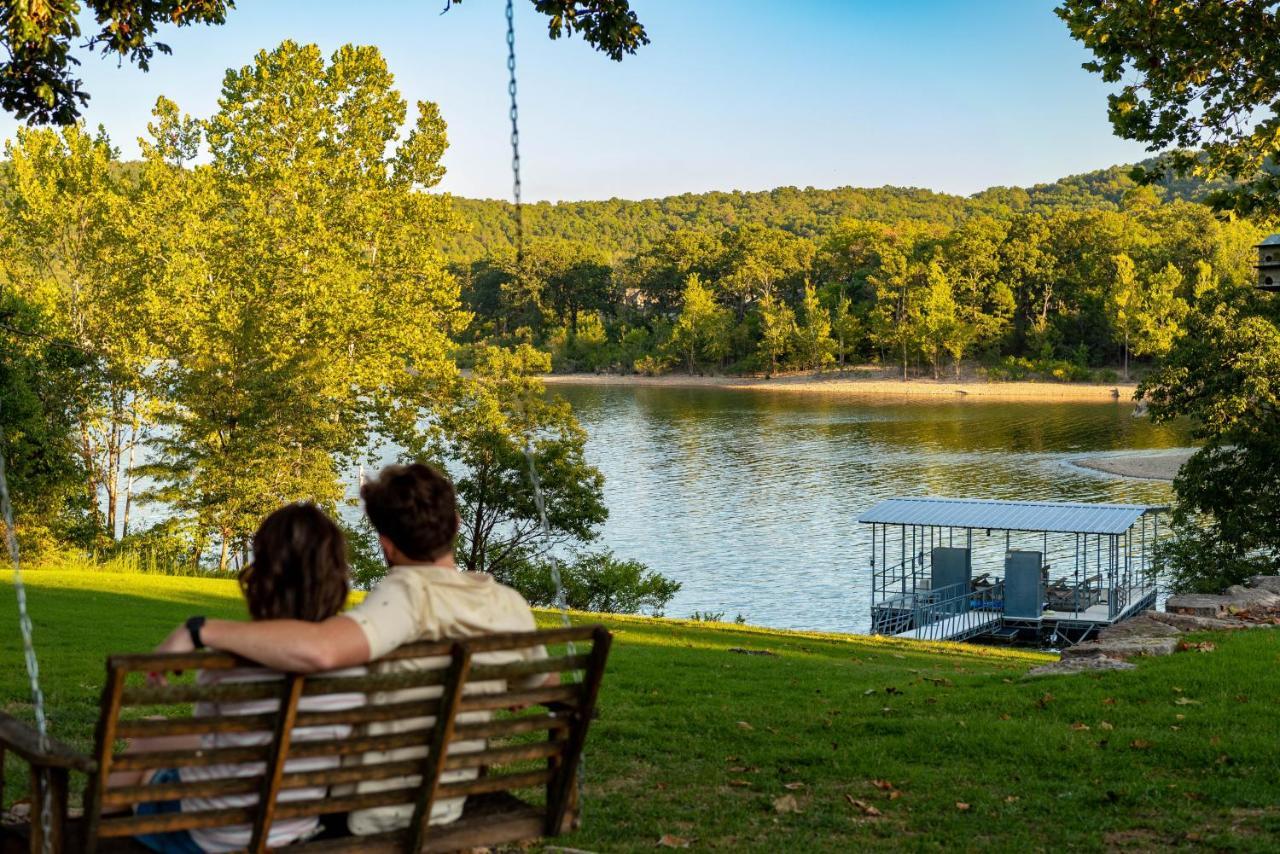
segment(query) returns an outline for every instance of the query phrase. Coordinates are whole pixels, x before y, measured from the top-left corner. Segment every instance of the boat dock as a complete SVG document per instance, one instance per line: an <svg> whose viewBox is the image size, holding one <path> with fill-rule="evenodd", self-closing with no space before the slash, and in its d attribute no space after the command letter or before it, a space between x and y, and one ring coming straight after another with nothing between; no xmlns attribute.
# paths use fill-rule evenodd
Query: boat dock
<svg viewBox="0 0 1280 854"><path fill-rule="evenodd" d="M936 498L895 498L884 501L858 518L872 529L872 633L914 639L959 641L973 639L1079 642L1100 629L1154 606L1157 594L1156 544L1160 535L1158 516L1169 509L1163 506Z"/></svg>

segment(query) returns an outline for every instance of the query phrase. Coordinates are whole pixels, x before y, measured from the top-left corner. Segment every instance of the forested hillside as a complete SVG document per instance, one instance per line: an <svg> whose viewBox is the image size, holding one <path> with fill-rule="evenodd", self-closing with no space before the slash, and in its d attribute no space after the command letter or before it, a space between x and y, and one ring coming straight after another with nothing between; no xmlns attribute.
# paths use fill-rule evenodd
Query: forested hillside
<svg viewBox="0 0 1280 854"><path fill-rule="evenodd" d="M1025 188L994 187L966 198L923 189L898 187L821 189L785 187L759 192L710 192L636 201L617 199L594 201L525 204L524 224L530 237L561 238L588 243L613 258L645 249L674 230L685 228L719 228L753 223L813 238L852 218L886 222L909 220L953 225L977 214L1000 216L1029 211L1119 209L1125 193L1135 189L1129 166L1116 166ZM467 231L451 236L445 247L451 259L472 261L511 247L515 229L510 203L504 200L454 199L456 208L468 224ZM1210 188L1193 180L1171 180L1156 190L1161 199L1199 201Z"/></svg>
<svg viewBox="0 0 1280 854"><path fill-rule="evenodd" d="M1253 247L1269 224L1216 215L1199 201L1212 187L1187 180L1140 186L1129 177L1130 167L1118 166L1027 188L992 188L967 198L907 188L719 192L640 201L619 200L527 205L524 266L515 269L513 210L505 201L453 200L464 227L442 239L474 320L462 337L477 343L530 343L551 353L556 370L662 373L667 371L744 373L815 369L870 360L909 374L959 372L964 361L981 364L993 378L1043 377L1082 380L1129 376L1131 357L1149 364L1169 352L1188 313L1203 299L1236 299L1250 284Z"/></svg>

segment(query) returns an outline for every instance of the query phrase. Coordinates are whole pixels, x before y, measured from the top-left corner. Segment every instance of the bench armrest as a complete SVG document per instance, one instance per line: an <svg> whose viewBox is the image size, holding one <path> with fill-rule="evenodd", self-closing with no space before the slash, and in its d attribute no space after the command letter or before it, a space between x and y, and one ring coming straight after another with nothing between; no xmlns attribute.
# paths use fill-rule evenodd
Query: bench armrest
<svg viewBox="0 0 1280 854"><path fill-rule="evenodd" d="M60 768L91 773L97 771L97 763L93 758L70 747L50 736L47 740L47 749L41 749L39 733L31 725L0 712L0 751L11 751L25 759L30 765L46 768Z"/></svg>

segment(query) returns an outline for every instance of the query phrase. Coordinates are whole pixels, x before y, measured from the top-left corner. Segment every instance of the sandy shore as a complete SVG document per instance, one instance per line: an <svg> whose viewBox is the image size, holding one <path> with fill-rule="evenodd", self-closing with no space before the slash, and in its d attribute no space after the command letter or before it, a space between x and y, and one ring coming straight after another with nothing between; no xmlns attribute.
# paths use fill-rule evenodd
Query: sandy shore
<svg viewBox="0 0 1280 854"><path fill-rule="evenodd" d="M1172 481L1181 467L1195 451L1194 449L1180 449L1175 451L1152 453L1138 453L1085 458L1071 461L1074 465L1125 477L1141 479Z"/></svg>
<svg viewBox="0 0 1280 854"><path fill-rule="evenodd" d="M1136 386L1132 384L1101 384L1040 382L936 381L925 379L898 380L850 372L842 374L784 376L771 379L710 376L667 375L654 377L634 375L559 374L542 377L548 385L581 385L727 389L778 392L814 393L852 397L863 396L922 396L1019 400L1105 401L1110 400L1131 401Z"/></svg>

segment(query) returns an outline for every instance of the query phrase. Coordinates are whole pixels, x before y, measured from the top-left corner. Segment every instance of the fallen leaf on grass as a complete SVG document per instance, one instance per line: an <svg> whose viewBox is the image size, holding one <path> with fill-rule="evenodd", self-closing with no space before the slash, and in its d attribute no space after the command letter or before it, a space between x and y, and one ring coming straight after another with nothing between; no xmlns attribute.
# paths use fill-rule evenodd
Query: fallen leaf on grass
<svg viewBox="0 0 1280 854"><path fill-rule="evenodd" d="M1074 731L1089 731L1090 727L1086 724L1082 722L1075 722L1070 725L1070 729Z"/></svg>
<svg viewBox="0 0 1280 854"><path fill-rule="evenodd" d="M878 789L885 790L892 790L896 787L889 781L880 779L875 779L870 781L871 785Z"/></svg>
<svg viewBox="0 0 1280 854"><path fill-rule="evenodd" d="M874 688L870 688L863 692L863 696L868 696L873 695L878 692Z"/></svg>
<svg viewBox="0 0 1280 854"><path fill-rule="evenodd" d="M1007 721L1011 719L1010 715L1006 713L1002 713L998 718L1003 721Z"/></svg>
<svg viewBox="0 0 1280 854"><path fill-rule="evenodd" d="M737 727L744 730L754 730L754 727L750 723L743 721L737 722Z"/></svg>
<svg viewBox="0 0 1280 854"><path fill-rule="evenodd" d="M727 784L733 787L747 787L751 786L751 782L744 779L730 779Z"/></svg>
<svg viewBox="0 0 1280 854"><path fill-rule="evenodd" d="M1101 702L1105 705L1112 706L1116 704L1115 699L1111 698L1106 698Z"/></svg>
<svg viewBox="0 0 1280 854"><path fill-rule="evenodd" d="M1180 731L1181 727L1177 725L1171 725L1170 728L1171 731Z"/></svg>
<svg viewBox="0 0 1280 854"><path fill-rule="evenodd" d="M968 811L971 809L971 805L969 803L961 802L956 802L955 805L956 809L960 811Z"/></svg>
<svg viewBox="0 0 1280 854"><path fill-rule="evenodd" d="M1189 705L1198 704L1201 702L1184 696L1179 696L1174 702L1175 705Z"/></svg>
<svg viewBox="0 0 1280 854"><path fill-rule="evenodd" d="M1113 725L1107 721L1104 720L1099 723L1099 728L1103 730L1110 731L1114 729Z"/></svg>
<svg viewBox="0 0 1280 854"><path fill-rule="evenodd" d="M1143 739L1134 739L1129 745L1132 749L1141 750L1149 749L1152 745L1152 743Z"/></svg>
<svg viewBox="0 0 1280 854"><path fill-rule="evenodd" d="M1178 644L1177 650L1182 651L1198 651L1202 653L1207 653L1215 651L1216 646L1213 642L1207 641L1196 643L1191 643L1183 641Z"/></svg>
<svg viewBox="0 0 1280 854"><path fill-rule="evenodd" d="M655 847L678 848L689 848L693 840L670 834L664 834L657 842Z"/></svg>
<svg viewBox="0 0 1280 854"><path fill-rule="evenodd" d="M883 814L878 808L862 800L857 799L846 793L845 798L851 805L861 811L863 815L871 817L878 817Z"/></svg>
<svg viewBox="0 0 1280 854"><path fill-rule="evenodd" d="M795 797L791 795L785 795L776 799L772 802L774 811L780 814L797 813L801 811Z"/></svg>
<svg viewBox="0 0 1280 854"><path fill-rule="evenodd" d="M1016 802L1019 800L1019 796L1014 795L1010 795L1005 797L1004 802L1011 804Z"/></svg>
<svg viewBox="0 0 1280 854"><path fill-rule="evenodd" d="M1249 701L1248 696L1241 694L1234 697L1235 701L1239 703L1248 703Z"/></svg>
<svg viewBox="0 0 1280 854"><path fill-rule="evenodd" d="M802 782L792 782L784 784L783 788L792 791L802 790L806 788L806 784Z"/></svg>
<svg viewBox="0 0 1280 854"><path fill-rule="evenodd" d="M1055 699L1051 693L1047 692L1039 698L1036 702L1037 707L1043 709Z"/></svg>

